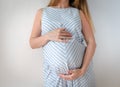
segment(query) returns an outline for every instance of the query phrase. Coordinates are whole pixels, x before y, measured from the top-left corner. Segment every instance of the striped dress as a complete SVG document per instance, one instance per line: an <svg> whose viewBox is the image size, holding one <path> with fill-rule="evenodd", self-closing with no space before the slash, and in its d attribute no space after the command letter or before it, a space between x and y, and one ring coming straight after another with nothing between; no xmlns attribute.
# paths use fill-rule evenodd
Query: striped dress
<svg viewBox="0 0 120 87"><path fill-rule="evenodd" d="M86 43L83 35L81 31L82 27L81 23L81 19L79 14L79 10L76 8L71 7L65 8L58 8L50 7L46 7L42 9L44 10L43 11L41 24L41 28L42 30L41 35L43 35L50 31L51 31L58 28L66 28L64 29L72 34L72 39L71 39L66 43L54 41L50 41L45 45L42 47L43 57L43 73L44 87L95 87L94 72L93 74L92 65L92 60L91 63L90 63L86 73L82 76L74 80L65 80L59 77L58 74L60 73L67 74L67 71L71 69L76 69L81 67L82 62L84 53L85 53Z"/></svg>

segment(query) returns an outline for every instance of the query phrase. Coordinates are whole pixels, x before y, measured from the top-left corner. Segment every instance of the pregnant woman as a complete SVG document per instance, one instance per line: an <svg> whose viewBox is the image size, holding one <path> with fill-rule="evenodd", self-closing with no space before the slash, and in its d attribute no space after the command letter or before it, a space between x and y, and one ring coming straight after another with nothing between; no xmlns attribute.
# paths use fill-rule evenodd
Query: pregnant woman
<svg viewBox="0 0 120 87"><path fill-rule="evenodd" d="M44 59L43 65L44 83L44 87L95 87L95 82L93 69L92 62L92 58L94 54L96 46L95 38L94 38L92 22L90 16L86 0L50 0L50 2L48 6L44 8L40 8L36 13L32 31L29 42L32 49L43 47L42 48Z"/></svg>

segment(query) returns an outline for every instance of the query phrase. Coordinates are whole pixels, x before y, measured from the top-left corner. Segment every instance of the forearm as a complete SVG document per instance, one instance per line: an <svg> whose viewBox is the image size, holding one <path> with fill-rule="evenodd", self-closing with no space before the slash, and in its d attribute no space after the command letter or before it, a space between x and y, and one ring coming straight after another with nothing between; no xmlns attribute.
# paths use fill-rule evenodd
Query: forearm
<svg viewBox="0 0 120 87"><path fill-rule="evenodd" d="M96 44L93 42L89 43L88 43L85 53L83 60L82 69L87 69L87 67L88 67L93 56L96 48Z"/></svg>
<svg viewBox="0 0 120 87"><path fill-rule="evenodd" d="M30 40L30 45L32 49L43 47L44 45L48 43L49 40L48 39L47 35L41 35L43 36L36 37L32 37Z"/></svg>

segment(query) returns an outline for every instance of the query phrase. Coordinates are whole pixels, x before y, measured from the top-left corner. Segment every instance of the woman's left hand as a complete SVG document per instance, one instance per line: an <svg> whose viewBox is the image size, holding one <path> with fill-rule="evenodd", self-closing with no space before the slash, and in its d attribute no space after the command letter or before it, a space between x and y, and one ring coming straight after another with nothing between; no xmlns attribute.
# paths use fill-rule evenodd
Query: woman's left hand
<svg viewBox="0 0 120 87"><path fill-rule="evenodd" d="M65 80L74 80L78 78L79 77L83 76L85 74L86 70L81 68L82 69L79 69L69 70L67 75L63 74L59 74L59 76Z"/></svg>

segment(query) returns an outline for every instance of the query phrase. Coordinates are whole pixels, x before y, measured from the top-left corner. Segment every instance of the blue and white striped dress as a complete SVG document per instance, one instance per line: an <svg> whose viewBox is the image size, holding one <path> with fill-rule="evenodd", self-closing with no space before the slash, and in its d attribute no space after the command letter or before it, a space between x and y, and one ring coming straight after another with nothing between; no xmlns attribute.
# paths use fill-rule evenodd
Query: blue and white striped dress
<svg viewBox="0 0 120 87"><path fill-rule="evenodd" d="M42 47L43 55L44 59L43 66L44 87L95 87L94 80L94 76L92 68L92 60L88 68L86 73L81 77L78 78L74 80L65 80L59 77L58 74L60 73L67 74L67 71L71 69L75 69L80 68L81 64L82 64L83 56L84 55L86 46L87 46L83 35L81 31L82 27L81 23L81 19L79 14L79 10L76 8L71 7L65 8L60 8L48 7L44 7L43 10L42 18L41 27L42 30L41 35L43 35L52 30L59 28L66 28L66 31L70 32L72 35L72 39L68 41L70 42L64 43L62 42L50 41L45 45Z"/></svg>

